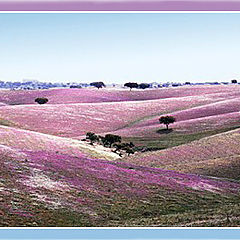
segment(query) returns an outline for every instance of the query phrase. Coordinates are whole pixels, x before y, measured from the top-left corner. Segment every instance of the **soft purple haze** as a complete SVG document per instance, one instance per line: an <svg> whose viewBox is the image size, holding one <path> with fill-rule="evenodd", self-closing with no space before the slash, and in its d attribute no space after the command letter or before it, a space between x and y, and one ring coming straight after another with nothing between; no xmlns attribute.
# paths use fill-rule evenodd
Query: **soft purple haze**
<svg viewBox="0 0 240 240"><path fill-rule="evenodd" d="M111 11L117 10L121 11L136 10L150 10L148 11L161 10L168 11L175 10L190 11L194 10L205 11L235 11L240 10L240 1L238 0L227 1L211 0L213 1L195 0L192 1L188 0L184 1L180 0L153 0L149 1L139 0L117 0L113 1L109 0L73 0L69 1L63 0L57 1L41 0L43 1L29 0L25 1L19 0L12 0L8 1L4 0L0 0L0 10L4 10L8 11L13 10L21 10L30 11L39 10L37 11L46 10L51 10L62 11L66 10L77 11L86 10L101 11Z"/></svg>

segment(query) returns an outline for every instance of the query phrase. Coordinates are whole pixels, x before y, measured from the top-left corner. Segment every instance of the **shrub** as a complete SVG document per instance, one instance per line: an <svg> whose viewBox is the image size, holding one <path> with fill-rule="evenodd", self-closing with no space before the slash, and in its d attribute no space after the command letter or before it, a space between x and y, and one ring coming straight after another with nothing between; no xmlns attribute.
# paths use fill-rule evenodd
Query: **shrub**
<svg viewBox="0 0 240 240"><path fill-rule="evenodd" d="M36 98L35 101L36 102L39 104L44 104L48 102L48 99L44 97L39 97L41 98Z"/></svg>

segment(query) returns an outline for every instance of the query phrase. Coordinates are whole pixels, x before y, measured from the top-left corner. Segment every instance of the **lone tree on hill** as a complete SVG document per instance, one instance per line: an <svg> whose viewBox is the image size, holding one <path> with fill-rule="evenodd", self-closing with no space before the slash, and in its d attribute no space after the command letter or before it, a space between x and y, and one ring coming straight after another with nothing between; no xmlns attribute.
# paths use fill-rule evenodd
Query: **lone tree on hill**
<svg viewBox="0 0 240 240"><path fill-rule="evenodd" d="M93 82L89 84L91 85L89 86L93 86L99 89L99 88L106 87L104 83L102 82Z"/></svg>
<svg viewBox="0 0 240 240"><path fill-rule="evenodd" d="M173 116L161 116L159 120L160 124L165 124L168 131L168 127L170 123L171 124L177 121L176 120Z"/></svg>
<svg viewBox="0 0 240 240"><path fill-rule="evenodd" d="M48 102L48 99L44 97L40 97L42 98L36 98L35 101L36 102L39 104L44 104Z"/></svg>
<svg viewBox="0 0 240 240"><path fill-rule="evenodd" d="M234 80L231 80L232 85L233 84L237 84L237 80L236 79L232 79Z"/></svg>
<svg viewBox="0 0 240 240"><path fill-rule="evenodd" d="M138 88L139 84L138 86L138 83L128 82L129 83L125 83L124 86L125 87L129 87L131 92L132 88Z"/></svg>

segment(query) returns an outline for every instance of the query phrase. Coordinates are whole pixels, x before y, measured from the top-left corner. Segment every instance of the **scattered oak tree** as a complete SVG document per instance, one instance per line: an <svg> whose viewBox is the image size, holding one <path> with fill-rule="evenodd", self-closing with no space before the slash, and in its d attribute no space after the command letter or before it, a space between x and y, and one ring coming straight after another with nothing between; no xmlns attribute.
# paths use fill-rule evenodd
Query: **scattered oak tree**
<svg viewBox="0 0 240 240"><path fill-rule="evenodd" d="M113 152L118 153L120 157L122 156L124 151L128 154L129 157L130 154L134 154L135 152L135 148L134 150L135 145L132 142L128 143L116 143L112 146L116 148L115 149Z"/></svg>
<svg viewBox="0 0 240 240"><path fill-rule="evenodd" d="M141 83L141 85L140 83L138 87L141 89L145 89L150 87L150 84L146 83Z"/></svg>
<svg viewBox="0 0 240 240"><path fill-rule="evenodd" d="M106 136L105 134L104 141L104 146L109 145L110 148L113 146L111 145L117 142L121 142L121 136L118 135L108 134Z"/></svg>
<svg viewBox="0 0 240 240"><path fill-rule="evenodd" d="M171 124L177 121L176 120L173 116L161 116L159 120L160 124L165 124L168 131L168 127L170 123Z"/></svg>
<svg viewBox="0 0 240 240"><path fill-rule="evenodd" d="M98 142L99 140L98 134L97 136L95 133L91 132L87 132L86 135L86 139L89 140L91 145L93 145L94 142Z"/></svg>
<svg viewBox="0 0 240 240"><path fill-rule="evenodd" d="M131 142L129 143L116 143L112 146L115 147L114 153L115 152L122 150L127 150L128 148L132 148L136 146Z"/></svg>
<svg viewBox="0 0 240 240"><path fill-rule="evenodd" d="M99 89L100 88L105 87L105 84L102 82L93 82L89 84L91 85L89 86L93 86Z"/></svg>
<svg viewBox="0 0 240 240"><path fill-rule="evenodd" d="M129 82L127 83L126 84L125 82L124 87L129 87L131 92L132 88L138 88L138 84L137 83Z"/></svg>
<svg viewBox="0 0 240 240"><path fill-rule="evenodd" d="M44 104L48 102L48 99L44 97L39 97L41 98L36 98L35 101L36 102L39 104Z"/></svg>
<svg viewBox="0 0 240 240"><path fill-rule="evenodd" d="M135 150L135 145L131 142L127 143L123 143L121 142L122 140L121 136L117 135L110 134L106 134L105 136L98 135L92 132L87 132L86 134L86 138L81 141L90 141L91 146L92 145L96 142L99 144L101 144L105 147L109 147L112 148L112 147L116 148L111 151L115 153L117 153L121 158L125 152L128 156L135 153L136 149Z"/></svg>
<svg viewBox="0 0 240 240"><path fill-rule="evenodd" d="M128 154L129 157L131 155L129 154L134 154L134 150L132 148L128 147L125 149L127 154Z"/></svg>

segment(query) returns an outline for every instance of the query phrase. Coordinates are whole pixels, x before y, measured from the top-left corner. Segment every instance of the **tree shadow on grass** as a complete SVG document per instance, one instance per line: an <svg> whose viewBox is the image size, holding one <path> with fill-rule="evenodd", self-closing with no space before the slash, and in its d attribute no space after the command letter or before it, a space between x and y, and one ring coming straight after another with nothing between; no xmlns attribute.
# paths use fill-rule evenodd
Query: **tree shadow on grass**
<svg viewBox="0 0 240 240"><path fill-rule="evenodd" d="M174 131L173 130L173 129L160 129L156 131L158 134L168 134Z"/></svg>

